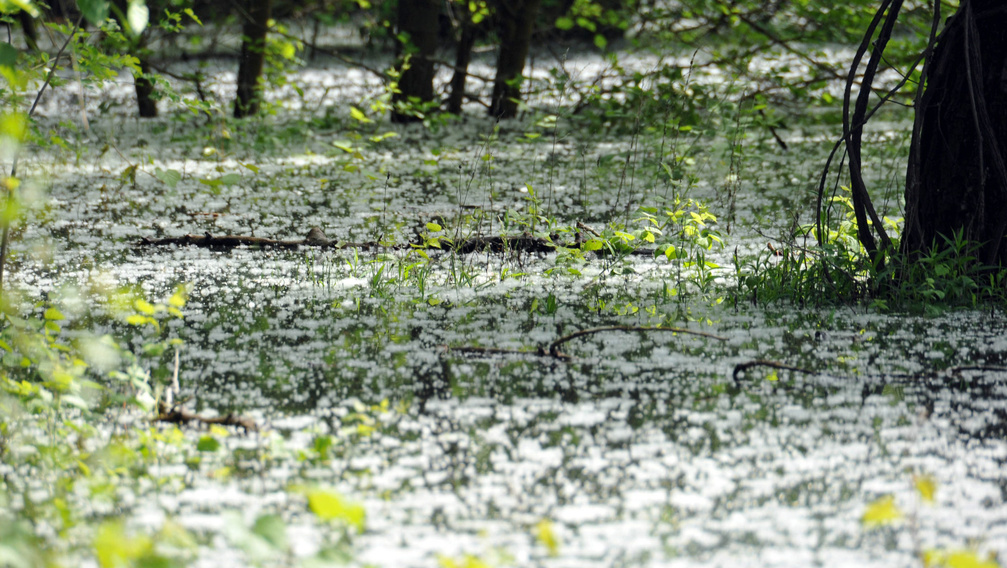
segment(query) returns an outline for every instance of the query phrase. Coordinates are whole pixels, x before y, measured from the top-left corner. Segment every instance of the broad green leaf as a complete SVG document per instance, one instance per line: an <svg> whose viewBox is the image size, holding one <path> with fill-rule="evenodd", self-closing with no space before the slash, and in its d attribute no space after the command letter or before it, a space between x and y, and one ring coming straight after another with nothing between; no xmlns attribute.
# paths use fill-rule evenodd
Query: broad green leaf
<svg viewBox="0 0 1007 568"><path fill-rule="evenodd" d="M19 142L23 140L27 130L28 124L27 117L20 113L7 113L0 116L0 135L11 138Z"/></svg>
<svg viewBox="0 0 1007 568"><path fill-rule="evenodd" d="M564 31L572 29L576 23L570 18L566 17L561 17L556 20L555 24L556 28Z"/></svg>
<svg viewBox="0 0 1007 568"><path fill-rule="evenodd" d="M220 442L212 436L204 435L199 440L197 444L197 450L201 452L216 452L221 446Z"/></svg>
<svg viewBox="0 0 1007 568"><path fill-rule="evenodd" d="M106 0L78 0L78 6L87 21L91 24L97 27L104 23L109 14L109 2Z"/></svg>
<svg viewBox="0 0 1007 568"><path fill-rule="evenodd" d="M286 524L280 516L273 514L259 516L255 521L252 528L252 532L260 537L278 551L285 551L289 548L289 543L286 531Z"/></svg>
<svg viewBox="0 0 1007 568"><path fill-rule="evenodd" d="M27 12L32 17L38 17L40 13L34 2L30 0L0 0L0 12L5 13L14 13L20 11Z"/></svg>
<svg viewBox="0 0 1007 568"><path fill-rule="evenodd" d="M106 522L99 527L93 543L98 563L101 568L116 568L133 565L138 560L153 553L153 541L148 537L140 536L132 537L126 534L123 525L118 522Z"/></svg>
<svg viewBox="0 0 1007 568"><path fill-rule="evenodd" d="M57 308L51 307L45 310L43 318L46 320L55 321L59 321L65 319L65 317Z"/></svg>
<svg viewBox="0 0 1007 568"><path fill-rule="evenodd" d="M439 224L432 222L426 224L426 228L431 232L438 232L442 231L442 227Z"/></svg>
<svg viewBox="0 0 1007 568"><path fill-rule="evenodd" d="M585 251L594 251L601 250L604 246L603 241L599 239L592 239L582 244L582 249Z"/></svg>
<svg viewBox="0 0 1007 568"><path fill-rule="evenodd" d="M159 180L167 185L171 188L175 188L182 178L181 173L175 169L163 170L160 168L155 168L154 176Z"/></svg>
<svg viewBox="0 0 1007 568"><path fill-rule="evenodd" d="M0 43L0 66L8 67L12 69L16 67L18 52L16 48L7 43Z"/></svg>

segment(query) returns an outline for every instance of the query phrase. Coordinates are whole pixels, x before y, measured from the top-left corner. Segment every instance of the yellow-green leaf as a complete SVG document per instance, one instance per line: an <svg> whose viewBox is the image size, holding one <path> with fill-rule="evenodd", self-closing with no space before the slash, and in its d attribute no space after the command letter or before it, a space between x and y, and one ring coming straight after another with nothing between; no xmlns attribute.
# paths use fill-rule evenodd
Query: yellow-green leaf
<svg viewBox="0 0 1007 568"><path fill-rule="evenodd" d="M64 315L57 309L53 307L51 307L45 310L44 319L50 321L59 321L65 319Z"/></svg>
<svg viewBox="0 0 1007 568"><path fill-rule="evenodd" d="M558 556L560 543L558 538L554 531L552 522L548 519L543 519L535 526L535 537L547 550L549 555L554 557Z"/></svg>
<svg viewBox="0 0 1007 568"><path fill-rule="evenodd" d="M869 504L861 519L862 524L866 527L870 528L890 525L901 520L905 516L896 504L893 495L886 495L881 497Z"/></svg>
<svg viewBox="0 0 1007 568"><path fill-rule="evenodd" d="M361 505L349 502L341 495L332 491L321 489L314 489L309 491L307 495L308 505L311 511L322 520L326 521L333 520L340 520L359 530L364 530L365 510Z"/></svg>
<svg viewBox="0 0 1007 568"><path fill-rule="evenodd" d="M937 482L929 475L920 475L914 477L914 485L922 500L927 503L934 503L937 487Z"/></svg>
<svg viewBox="0 0 1007 568"><path fill-rule="evenodd" d="M351 107L350 112L352 118L362 123L369 123L374 122L369 118L361 111L355 107Z"/></svg>
<svg viewBox="0 0 1007 568"><path fill-rule="evenodd" d="M1001 566L993 559L982 559L976 552L967 550L929 550L923 553L923 563L925 568L998 568Z"/></svg>
<svg viewBox="0 0 1007 568"><path fill-rule="evenodd" d="M142 299L138 299L134 301L134 307L138 313L148 315L152 315L155 313L155 309L153 305L146 301Z"/></svg>

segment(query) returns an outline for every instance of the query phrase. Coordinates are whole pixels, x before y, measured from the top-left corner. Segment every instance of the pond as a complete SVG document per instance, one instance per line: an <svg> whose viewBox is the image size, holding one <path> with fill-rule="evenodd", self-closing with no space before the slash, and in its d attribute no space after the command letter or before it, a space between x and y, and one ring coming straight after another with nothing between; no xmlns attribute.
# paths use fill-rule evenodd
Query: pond
<svg viewBox="0 0 1007 568"><path fill-rule="evenodd" d="M185 408L207 416L233 414L254 418L261 430L159 426L158 453L140 476L122 478L88 507L122 514L135 530L158 531L170 520L198 536L193 566L238 566L236 549L255 564L296 564L334 546L356 566L914 566L927 549L1007 550L1005 444L1007 320L1000 310L959 311L929 316L887 314L861 306L767 305L736 291L736 273L793 227L811 219L817 176L837 127L803 124L786 134L791 149L784 153L765 130L740 131L740 148L724 140L642 127L621 135L539 115L499 125L475 116L430 127L377 124L369 132L344 115L291 112L228 130L170 119L142 123L120 116L91 115L90 132L59 130L78 152L38 156L28 171L49 185L15 245L14 284L30 299L60 299L69 322L122 336L138 352L150 334L92 314L100 291L131 285L153 300L188 285L184 317L165 324L164 335L180 337L178 376ZM688 256L497 252L461 254L438 250L430 239L556 231L557 242L571 242L578 222L587 237L614 221L639 230L647 213L665 221L665 210L713 213L704 223L723 242L683 239ZM139 246L140 239L208 233L299 239L314 225L338 241L379 244L338 249L261 250ZM879 159L868 182L889 190L887 213L899 215L889 166L905 153L904 122L873 133L869 144ZM361 526L320 522L306 507L304 487L328 487L367 512ZM356 84L347 68L323 60L294 77L299 86ZM871 530L862 520L866 510L889 494L903 515L903 521ZM267 518L284 522L289 543L272 547L255 540ZM668 177L659 162L678 159L689 168L685 178ZM146 429L144 416L114 415L119 428ZM335 107L359 102L351 90L327 95ZM164 383L173 368L170 354L151 367ZM536 351L566 337L560 358ZM157 177L169 169L182 174L176 185ZM919 489L921 482L936 484L934 499ZM571 60L570 67L589 69L598 62ZM103 96L125 97L122 85ZM574 339L570 334L609 327Z"/></svg>

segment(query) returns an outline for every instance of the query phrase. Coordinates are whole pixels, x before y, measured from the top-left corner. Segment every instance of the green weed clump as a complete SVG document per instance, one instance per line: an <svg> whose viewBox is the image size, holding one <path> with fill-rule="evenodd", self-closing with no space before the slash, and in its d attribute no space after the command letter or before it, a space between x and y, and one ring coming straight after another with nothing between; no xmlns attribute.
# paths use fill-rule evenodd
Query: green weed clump
<svg viewBox="0 0 1007 568"><path fill-rule="evenodd" d="M885 251L884 260L876 264L872 262L858 240L856 219L848 187L843 189L844 193L832 197L821 217L822 236L820 244L809 243L818 229L815 225L800 226L795 230L788 243L779 248L769 246L766 251L753 258L735 260L737 284L736 296L753 302L790 301L799 304L832 304L865 302L879 310L904 310L912 312L934 312L945 308L970 307L1007 302L1007 268L983 265L978 258L983 244L966 241L961 231L932 244L925 253L908 256L900 251L898 236L901 232L902 219L882 218L887 230L893 237L893 250ZM844 212L831 224L828 212L835 207Z"/></svg>

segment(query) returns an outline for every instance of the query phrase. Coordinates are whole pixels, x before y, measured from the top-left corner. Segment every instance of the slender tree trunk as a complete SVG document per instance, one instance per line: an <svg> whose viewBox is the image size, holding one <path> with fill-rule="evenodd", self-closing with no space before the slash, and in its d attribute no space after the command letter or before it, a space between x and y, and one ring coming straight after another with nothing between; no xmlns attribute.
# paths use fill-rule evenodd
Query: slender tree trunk
<svg viewBox="0 0 1007 568"><path fill-rule="evenodd" d="M434 100L434 90L433 86L434 68L433 58L437 49L439 4L438 0L399 0L398 9L398 32L409 37L404 43L400 41L397 47L398 68L400 72L398 83L398 92L394 93L392 100L396 107L392 112L391 118L393 122L409 122L422 120L422 116L403 108L406 103L427 103Z"/></svg>
<svg viewBox="0 0 1007 568"><path fill-rule="evenodd" d="M142 74L138 75L134 75L135 87L137 98L139 117L152 118L158 116L158 109L156 100L152 96L155 91L154 82L147 76L151 72L148 60L145 56L140 58L140 66Z"/></svg>
<svg viewBox="0 0 1007 568"><path fill-rule="evenodd" d="M454 72L450 84L450 92L447 104L447 112L454 114L460 114L464 100L466 80L472 52L478 33L478 26L472 22L472 16L466 2L460 9L459 21L461 28L461 34L457 46Z"/></svg>
<svg viewBox="0 0 1007 568"><path fill-rule="evenodd" d="M946 240L957 236L982 245L980 263L1005 265L1007 250L1003 243L1007 219L1007 58L1007 13L1001 0L963 0L957 12L948 22L930 60L928 81L917 108L917 119L907 175L905 228L902 243L903 251L912 256L924 253L933 247L946 248Z"/></svg>
<svg viewBox="0 0 1007 568"><path fill-rule="evenodd" d="M17 18L22 27L26 44L31 51L39 51L38 42L38 33L35 19L27 12L22 10L17 12Z"/></svg>
<svg viewBox="0 0 1007 568"><path fill-rule="evenodd" d="M136 35L130 34L128 23L122 19L128 11L128 2L124 0L115 0L112 13L126 37L126 45L116 45L110 49L125 50L139 61L140 73L133 72L138 114L142 118L152 118L158 115L157 103L153 96L155 88L152 78L149 60L151 53L147 46L149 39L149 33L144 31Z"/></svg>
<svg viewBox="0 0 1007 568"><path fill-rule="evenodd" d="M512 118L516 116L520 99L520 81L529 50L535 22L542 0L498 0L496 9L500 47L497 65L497 70L489 114L498 118Z"/></svg>
<svg viewBox="0 0 1007 568"><path fill-rule="evenodd" d="M271 16L271 0L248 0L245 6L240 66L238 71L236 99L234 109L234 117L242 118L259 114L262 95L262 87L260 80L264 64L268 22Z"/></svg>

